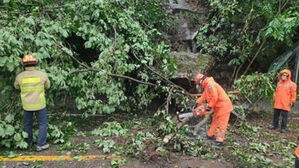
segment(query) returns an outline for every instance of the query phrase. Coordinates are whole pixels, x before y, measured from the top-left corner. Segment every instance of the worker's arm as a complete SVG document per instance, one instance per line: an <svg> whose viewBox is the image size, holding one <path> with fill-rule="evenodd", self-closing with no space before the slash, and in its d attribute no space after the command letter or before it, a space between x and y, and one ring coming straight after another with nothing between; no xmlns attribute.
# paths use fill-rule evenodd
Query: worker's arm
<svg viewBox="0 0 299 168"><path fill-rule="evenodd" d="M45 89L49 89L51 84L50 83L50 79L49 81L47 74L46 76Z"/></svg>
<svg viewBox="0 0 299 168"><path fill-rule="evenodd" d="M20 88L20 86L16 78L14 82L14 87L19 90Z"/></svg>
<svg viewBox="0 0 299 168"><path fill-rule="evenodd" d="M196 103L198 104L202 104L205 100L206 102L206 91L204 91L201 97L197 99Z"/></svg>
<svg viewBox="0 0 299 168"><path fill-rule="evenodd" d="M209 87L208 85L207 93L207 97L208 107L214 108L218 99L218 95L216 86L214 85L210 85Z"/></svg>
<svg viewBox="0 0 299 168"><path fill-rule="evenodd" d="M297 94L296 92L297 90L297 84L296 86L295 82L291 88L291 102L294 103L295 103Z"/></svg>

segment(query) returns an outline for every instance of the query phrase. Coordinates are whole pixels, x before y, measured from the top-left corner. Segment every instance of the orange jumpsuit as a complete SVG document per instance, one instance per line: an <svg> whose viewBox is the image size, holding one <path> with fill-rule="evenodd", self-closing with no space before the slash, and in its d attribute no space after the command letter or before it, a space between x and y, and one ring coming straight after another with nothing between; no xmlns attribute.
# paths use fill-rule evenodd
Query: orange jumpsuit
<svg viewBox="0 0 299 168"><path fill-rule="evenodd" d="M295 151L295 154L298 159L299 157L299 145L298 145Z"/></svg>
<svg viewBox="0 0 299 168"><path fill-rule="evenodd" d="M291 109L291 103L295 103L296 99L296 93L297 87L295 83L291 81L291 74L290 70L285 69L281 71L279 77L280 80L277 85L274 100L274 108L277 109L288 111L292 110ZM287 79L284 81L281 80L281 76L283 73L287 73L288 75Z"/></svg>
<svg viewBox="0 0 299 168"><path fill-rule="evenodd" d="M202 86L204 90L203 94L196 102L197 104L201 104L202 102L206 100L208 102L208 106L212 108L214 111L213 117L210 129L208 133L208 136L214 136L217 129L218 127L219 129L216 138L217 143L218 142L223 142L225 138L226 131L231 113L233 109L233 106L231 101L226 93L222 87L217 83L216 83L212 77L208 77L203 81Z"/></svg>

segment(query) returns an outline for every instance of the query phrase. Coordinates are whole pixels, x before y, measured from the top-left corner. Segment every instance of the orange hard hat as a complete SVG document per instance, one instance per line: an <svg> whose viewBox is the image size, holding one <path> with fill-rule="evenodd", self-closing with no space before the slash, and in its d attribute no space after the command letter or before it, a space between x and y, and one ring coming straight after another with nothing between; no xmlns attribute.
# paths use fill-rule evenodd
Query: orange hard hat
<svg viewBox="0 0 299 168"><path fill-rule="evenodd" d="M36 65L37 64L37 60L36 57L29 54L25 55L22 59L22 62L23 66L30 65Z"/></svg>
<svg viewBox="0 0 299 168"><path fill-rule="evenodd" d="M200 73L196 75L195 80L194 80L196 84L201 84L199 83L200 81L201 80L204 78L204 75Z"/></svg>

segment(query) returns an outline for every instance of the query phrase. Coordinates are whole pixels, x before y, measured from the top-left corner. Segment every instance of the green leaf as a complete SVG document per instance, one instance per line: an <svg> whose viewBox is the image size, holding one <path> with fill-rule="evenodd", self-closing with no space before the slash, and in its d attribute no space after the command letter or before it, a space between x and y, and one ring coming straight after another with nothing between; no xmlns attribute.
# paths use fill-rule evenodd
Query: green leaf
<svg viewBox="0 0 299 168"><path fill-rule="evenodd" d="M23 131L22 134L23 139L24 138L28 138L28 133L27 133Z"/></svg>
<svg viewBox="0 0 299 168"><path fill-rule="evenodd" d="M7 125L6 127L5 134L9 136L13 135L15 132L15 130L13 126L11 125Z"/></svg>
<svg viewBox="0 0 299 168"><path fill-rule="evenodd" d="M28 145L25 141L21 141L17 143L16 146L22 149L26 149L28 146Z"/></svg>
<svg viewBox="0 0 299 168"><path fill-rule="evenodd" d="M13 151L10 151L5 155L9 158L13 158L19 155L17 153Z"/></svg>
<svg viewBox="0 0 299 168"><path fill-rule="evenodd" d="M0 137L4 138L6 134L5 135L5 131L3 127L1 125L0 127Z"/></svg>
<svg viewBox="0 0 299 168"><path fill-rule="evenodd" d="M22 140L22 137L20 133L18 133L14 135L14 140L17 141L17 142Z"/></svg>
<svg viewBox="0 0 299 168"><path fill-rule="evenodd" d="M14 115L10 114L5 117L5 121L8 123L12 123L12 122L14 119Z"/></svg>

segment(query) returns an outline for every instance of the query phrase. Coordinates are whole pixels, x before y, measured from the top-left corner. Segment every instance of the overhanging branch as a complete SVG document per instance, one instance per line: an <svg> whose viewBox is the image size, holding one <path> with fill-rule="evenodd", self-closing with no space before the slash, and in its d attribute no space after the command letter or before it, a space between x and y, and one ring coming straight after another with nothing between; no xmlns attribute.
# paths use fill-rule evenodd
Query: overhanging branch
<svg viewBox="0 0 299 168"><path fill-rule="evenodd" d="M149 82L145 82L134 78L128 76L115 74L109 73L106 74L112 77L122 78L137 82L138 83L139 83L152 86L156 86L158 85ZM92 68L88 68L86 69L77 69L72 71L71 74L83 72L93 71L96 72L100 72L101 70L96 69Z"/></svg>

